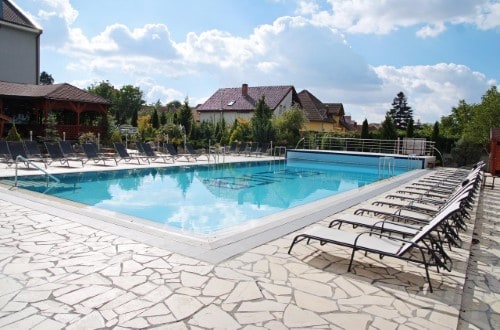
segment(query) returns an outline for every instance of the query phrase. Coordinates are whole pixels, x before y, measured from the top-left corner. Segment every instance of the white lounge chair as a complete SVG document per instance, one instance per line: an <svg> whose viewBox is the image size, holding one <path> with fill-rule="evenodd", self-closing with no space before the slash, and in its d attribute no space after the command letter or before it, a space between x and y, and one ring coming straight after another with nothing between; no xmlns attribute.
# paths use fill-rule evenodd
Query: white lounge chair
<svg viewBox="0 0 500 330"><path fill-rule="evenodd" d="M436 215L430 222L419 230L410 240L392 235L376 234L370 231L361 233L352 231L348 231L316 225L295 236L288 251L290 255L294 246L301 241L307 240L308 245L312 240L319 241L321 245L328 244L333 244L351 248L352 250L348 271L351 270L354 257L356 251L364 251L408 261L420 264L424 266L430 292L432 292L432 285L428 267L433 264L439 269L441 268L451 270L451 265L446 264L450 261L448 257L441 255L441 251L437 250L425 240L436 228L440 223L460 209L460 204L457 202L449 205L441 212ZM411 253L416 250L417 254Z"/></svg>

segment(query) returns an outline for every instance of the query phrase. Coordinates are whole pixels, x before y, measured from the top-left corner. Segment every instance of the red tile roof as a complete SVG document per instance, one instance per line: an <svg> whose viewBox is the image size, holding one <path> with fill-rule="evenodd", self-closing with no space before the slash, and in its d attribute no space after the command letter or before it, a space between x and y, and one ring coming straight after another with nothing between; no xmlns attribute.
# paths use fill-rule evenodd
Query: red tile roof
<svg viewBox="0 0 500 330"><path fill-rule="evenodd" d="M332 119L327 116L327 111L323 103L307 90L302 90L298 95L303 110L305 114L309 121L315 121L332 122Z"/></svg>
<svg viewBox="0 0 500 330"><path fill-rule="evenodd" d="M42 98L46 99L68 101L103 104L110 104L111 101L100 96L92 94L88 92L66 83L50 85L38 85L15 83L0 81L0 97L4 96L34 98Z"/></svg>
<svg viewBox="0 0 500 330"><path fill-rule="evenodd" d="M344 116L345 114L344 110L343 105L342 103L324 103L324 105L327 111L327 113L332 115L339 116Z"/></svg>
<svg viewBox="0 0 500 330"><path fill-rule="evenodd" d="M16 5L12 3L7 0L2 0L0 3L2 7L3 17L0 17L0 20L19 25L39 30L39 27L30 20Z"/></svg>
<svg viewBox="0 0 500 330"><path fill-rule="evenodd" d="M218 90L204 103L197 107L197 111L219 111L223 110L234 111L253 111L259 99L264 95L266 104L274 111L287 95L291 92L296 100L296 93L293 86L269 86L249 87L246 84L247 90L246 94L244 93L245 85L240 88L222 88Z"/></svg>

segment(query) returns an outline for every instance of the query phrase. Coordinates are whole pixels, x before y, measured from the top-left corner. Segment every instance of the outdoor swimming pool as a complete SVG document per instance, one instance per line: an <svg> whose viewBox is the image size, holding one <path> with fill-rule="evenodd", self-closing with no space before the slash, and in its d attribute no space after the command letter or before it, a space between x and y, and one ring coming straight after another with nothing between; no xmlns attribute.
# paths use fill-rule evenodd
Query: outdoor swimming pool
<svg viewBox="0 0 500 330"><path fill-rule="evenodd" d="M248 162L135 169L95 172L86 172L56 175L60 182L50 181L44 176L35 176L23 177L19 182L19 187L95 207L152 221L165 227L200 234L208 234L233 227L241 224L350 190L378 181L380 177L377 167L356 165L349 166L303 160ZM396 169L394 175L404 173L404 169Z"/></svg>

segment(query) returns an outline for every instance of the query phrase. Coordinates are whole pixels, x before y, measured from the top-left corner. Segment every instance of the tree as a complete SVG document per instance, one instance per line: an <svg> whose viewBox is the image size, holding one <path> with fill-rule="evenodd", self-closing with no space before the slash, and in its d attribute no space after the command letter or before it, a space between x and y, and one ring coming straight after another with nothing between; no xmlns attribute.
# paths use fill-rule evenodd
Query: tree
<svg viewBox="0 0 500 330"><path fill-rule="evenodd" d="M396 139L397 137L396 127L393 120L391 116L388 111L386 114L385 120L382 122L381 133L381 139L385 139L392 140Z"/></svg>
<svg viewBox="0 0 500 330"><path fill-rule="evenodd" d="M160 123L161 126L163 126L167 124L167 115L164 111L162 112L161 113L159 117Z"/></svg>
<svg viewBox="0 0 500 330"><path fill-rule="evenodd" d="M481 104L472 105L472 116L464 130L462 137L470 142L481 145L486 150L489 144L489 137L491 128L500 127L500 94L498 91L496 86L492 86L485 94L482 98Z"/></svg>
<svg viewBox="0 0 500 330"><path fill-rule="evenodd" d="M138 127L138 111L136 110L134 110L132 114L131 120L130 123L131 126Z"/></svg>
<svg viewBox="0 0 500 330"><path fill-rule="evenodd" d="M265 102L265 98L263 95L258 101L253 115L251 119L252 134L254 142L264 143L268 143L273 140L275 135L275 131L271 121L272 117L272 111L269 107Z"/></svg>
<svg viewBox="0 0 500 330"><path fill-rule="evenodd" d="M112 85L107 81L101 81L100 83L91 85L86 89L89 93L100 96L112 102L108 108L110 114L116 118L116 106L119 95L119 91Z"/></svg>
<svg viewBox="0 0 500 330"><path fill-rule="evenodd" d="M447 137L458 139L460 138L471 121L473 116L473 106L466 103L465 100L460 100L457 107L453 107L450 115L441 118L441 122L442 134Z"/></svg>
<svg viewBox="0 0 500 330"><path fill-rule="evenodd" d="M151 124L154 129L158 129L160 126L160 122L158 114L157 109L155 108L151 117Z"/></svg>
<svg viewBox="0 0 500 330"><path fill-rule="evenodd" d="M439 131L439 122L436 121L433 127L433 129L431 137L431 141L438 142L440 132Z"/></svg>
<svg viewBox="0 0 500 330"><path fill-rule="evenodd" d="M187 96L184 101L184 103L180 108L179 114L178 117L178 121L180 126L184 127L185 133L188 136L190 136L192 129L193 120L193 116L189 103Z"/></svg>
<svg viewBox="0 0 500 330"><path fill-rule="evenodd" d="M273 119L273 123L276 130L276 144L279 144L287 146L295 146L300 138L300 131L304 126L307 120L307 119L304 113L300 108L296 106L292 106L291 108Z"/></svg>
<svg viewBox="0 0 500 330"><path fill-rule="evenodd" d="M411 138L414 136L414 122L412 118L410 118L408 122L408 124L406 128L406 137Z"/></svg>
<svg viewBox="0 0 500 330"><path fill-rule="evenodd" d="M230 140L230 142L238 141L242 142L251 140L252 132L250 124L250 122L246 120L242 119L236 119L231 129Z"/></svg>
<svg viewBox="0 0 500 330"><path fill-rule="evenodd" d="M413 111L410 106L408 106L407 102L407 98L403 92L399 92L393 101L391 109L389 113L394 122L396 128L399 129L406 130L409 120L413 118Z"/></svg>
<svg viewBox="0 0 500 330"><path fill-rule="evenodd" d="M364 120L362 124L361 134L360 138L363 139L368 139L370 138L369 127L367 119L364 119Z"/></svg>
<svg viewBox="0 0 500 330"><path fill-rule="evenodd" d="M40 75L40 76L39 80L41 85L51 85L54 83L54 79L51 75L44 71L42 71Z"/></svg>
<svg viewBox="0 0 500 330"><path fill-rule="evenodd" d="M116 102L116 109L115 116L116 120L119 125L127 123L133 116L137 116L137 114L145 102L143 99L143 92L137 87L130 85L124 85L119 91L118 96Z"/></svg>
<svg viewBox="0 0 500 330"><path fill-rule="evenodd" d="M7 135L6 137L6 141L22 141L22 137L21 136L18 132L15 124L13 124L9 130Z"/></svg>

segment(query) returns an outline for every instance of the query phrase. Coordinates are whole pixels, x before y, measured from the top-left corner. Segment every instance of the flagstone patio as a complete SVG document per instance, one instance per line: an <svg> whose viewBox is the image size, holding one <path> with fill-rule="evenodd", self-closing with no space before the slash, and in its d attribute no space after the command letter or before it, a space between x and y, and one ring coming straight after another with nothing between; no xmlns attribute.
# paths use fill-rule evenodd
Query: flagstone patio
<svg viewBox="0 0 500 330"><path fill-rule="evenodd" d="M429 292L422 268L402 261L384 258L381 263L377 255L357 255L352 272L346 272L350 251L338 246L313 244L298 244L290 255L286 252L295 234L290 233L218 263L206 262L113 233L75 220L66 212L45 212L42 204L16 202L5 187L0 188L0 329L96 329L100 328L239 329L285 329L294 328L341 329L493 329L500 324L499 240L500 188L482 190L470 224L462 237L464 245L449 252L454 260L454 271L439 273L430 269L434 293ZM331 216L319 221L327 225Z"/></svg>

